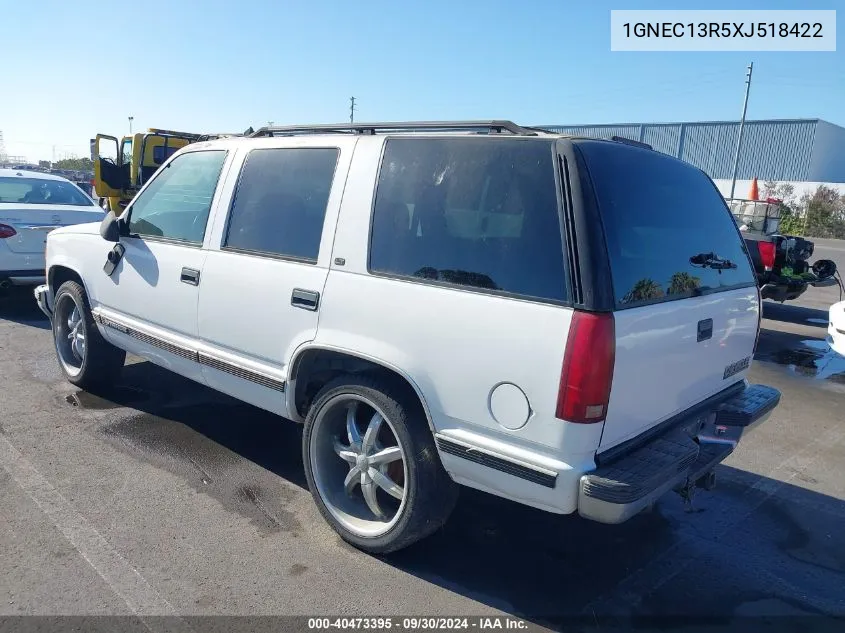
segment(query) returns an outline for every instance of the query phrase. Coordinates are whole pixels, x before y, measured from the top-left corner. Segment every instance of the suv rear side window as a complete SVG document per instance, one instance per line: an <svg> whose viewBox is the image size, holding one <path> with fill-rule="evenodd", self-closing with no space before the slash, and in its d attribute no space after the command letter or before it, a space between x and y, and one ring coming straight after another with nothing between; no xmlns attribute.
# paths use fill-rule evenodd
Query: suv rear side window
<svg viewBox="0 0 845 633"><path fill-rule="evenodd" d="M617 308L621 309L754 285L756 280L749 264L741 237L720 193L705 174L693 166L658 152L616 143L596 141L580 141L575 144L582 153L592 180L606 235ZM720 260L734 263L736 268L711 267L702 263L711 252Z"/></svg>
<svg viewBox="0 0 845 633"><path fill-rule="evenodd" d="M369 267L371 271L555 301L567 300L552 146L550 141L480 138L403 139L388 139L381 168L373 214Z"/></svg>
<svg viewBox="0 0 845 633"><path fill-rule="evenodd" d="M153 236L195 244L201 244L204 237L211 204L226 155L226 150L209 150L186 153L176 158L159 172L149 186L134 199L130 208L129 227L130 235Z"/></svg>
<svg viewBox="0 0 845 633"><path fill-rule="evenodd" d="M281 148L277 149L258 149L251 151L242 170L233 203L224 247L263 254L275 255L313 262L317 261L326 210L339 152L337 148Z"/></svg>

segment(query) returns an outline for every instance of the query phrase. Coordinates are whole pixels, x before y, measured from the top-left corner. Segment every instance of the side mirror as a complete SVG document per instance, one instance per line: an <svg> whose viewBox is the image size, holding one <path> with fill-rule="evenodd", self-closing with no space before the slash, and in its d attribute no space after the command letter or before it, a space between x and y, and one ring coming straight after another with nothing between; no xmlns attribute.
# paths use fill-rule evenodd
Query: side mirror
<svg viewBox="0 0 845 633"><path fill-rule="evenodd" d="M99 157L97 147L97 143L96 139L89 139L90 158L92 163L97 161Z"/></svg>
<svg viewBox="0 0 845 633"><path fill-rule="evenodd" d="M114 212L110 211L102 221L100 228L100 233L103 239L110 242L119 242L121 234L121 222L119 218L115 216Z"/></svg>

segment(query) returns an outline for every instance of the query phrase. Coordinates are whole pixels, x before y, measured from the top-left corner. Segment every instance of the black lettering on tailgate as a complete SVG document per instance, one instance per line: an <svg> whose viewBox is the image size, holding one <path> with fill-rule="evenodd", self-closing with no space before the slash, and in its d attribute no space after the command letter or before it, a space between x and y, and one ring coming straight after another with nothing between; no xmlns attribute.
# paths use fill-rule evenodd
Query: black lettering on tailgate
<svg viewBox="0 0 845 633"><path fill-rule="evenodd" d="M723 380L740 372L749 367L751 360L751 355L733 363L726 366L724 370Z"/></svg>

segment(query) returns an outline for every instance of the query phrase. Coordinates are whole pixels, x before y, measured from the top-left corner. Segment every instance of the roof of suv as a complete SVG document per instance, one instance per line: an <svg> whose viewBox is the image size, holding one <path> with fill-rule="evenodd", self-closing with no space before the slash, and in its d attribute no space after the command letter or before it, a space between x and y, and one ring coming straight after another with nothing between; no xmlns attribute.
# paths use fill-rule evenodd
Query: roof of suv
<svg viewBox="0 0 845 633"><path fill-rule="evenodd" d="M574 140L584 140L622 143L647 149L653 149L650 145L632 139L617 137L610 139L598 139L554 132L543 128L521 126L508 120L490 120L488 121L422 121L324 124L264 127L246 134L211 139L186 146L182 151L189 151L216 146L233 144L272 138L297 138L308 137L321 139L343 137L355 138L394 135L394 134L436 136L482 136L506 138L566 138Z"/></svg>

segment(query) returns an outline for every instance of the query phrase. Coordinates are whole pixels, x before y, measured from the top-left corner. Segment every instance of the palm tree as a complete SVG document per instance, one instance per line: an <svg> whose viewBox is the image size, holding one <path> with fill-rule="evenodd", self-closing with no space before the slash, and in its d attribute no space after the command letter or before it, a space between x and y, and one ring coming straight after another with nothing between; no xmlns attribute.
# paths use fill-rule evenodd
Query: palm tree
<svg viewBox="0 0 845 633"><path fill-rule="evenodd" d="M668 294L684 294L697 289L701 286L701 282L700 278L692 276L686 272L678 272L672 275L669 286Z"/></svg>
<svg viewBox="0 0 845 633"><path fill-rule="evenodd" d="M622 303L629 303L659 298L664 296L664 291L658 283L648 278L643 278L636 282L632 290L623 297Z"/></svg>

